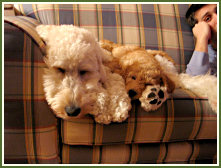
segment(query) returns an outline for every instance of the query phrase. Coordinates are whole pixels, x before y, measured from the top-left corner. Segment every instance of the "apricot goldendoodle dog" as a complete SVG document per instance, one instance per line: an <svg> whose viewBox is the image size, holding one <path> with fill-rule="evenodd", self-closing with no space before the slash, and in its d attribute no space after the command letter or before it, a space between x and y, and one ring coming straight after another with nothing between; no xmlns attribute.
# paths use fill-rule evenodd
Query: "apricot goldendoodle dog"
<svg viewBox="0 0 221 168"><path fill-rule="evenodd" d="M47 101L53 110L56 116L66 119L69 119L81 117L87 114L92 114L97 122L107 124L111 122L123 122L128 116L128 112L131 107L130 100L125 89L125 84L123 79L120 75L113 73L106 67L102 64L102 60L106 59L107 57L94 37L88 30L69 25L56 26L54 25L41 25L36 28L37 32L47 44L47 54L45 58L45 62L47 66L44 76L44 89Z"/></svg>
<svg viewBox="0 0 221 168"><path fill-rule="evenodd" d="M172 59L165 53L158 51L154 51L148 52L144 49L136 46L124 45L119 45L107 40L101 40L100 43L101 47L110 52L112 56L112 60L105 63L112 71L118 73L124 77L126 85L126 89L128 93L132 100L139 99L143 108L147 111L155 110L160 107L163 102L167 99L170 93L172 93L175 88L175 84L167 75L163 70L160 65L158 61L153 57L158 54L164 55L164 57L168 59L172 62Z"/></svg>
<svg viewBox="0 0 221 168"><path fill-rule="evenodd" d="M112 56L112 60L105 63L112 71L117 73L121 75L125 80L126 85L126 89L131 99L139 99L143 108L147 111L155 110L161 106L164 101L168 98L169 94L173 92L176 87L180 87L184 89L188 89L190 90L199 96L209 98L209 102L212 108L216 113L217 109L217 77L210 75L204 75L193 77L183 73L179 74L178 73L175 67L175 64L172 58L163 51L153 50L146 50L137 46L125 45L116 44L110 41L106 40L102 40L100 43L101 47L106 50L107 53Z"/></svg>

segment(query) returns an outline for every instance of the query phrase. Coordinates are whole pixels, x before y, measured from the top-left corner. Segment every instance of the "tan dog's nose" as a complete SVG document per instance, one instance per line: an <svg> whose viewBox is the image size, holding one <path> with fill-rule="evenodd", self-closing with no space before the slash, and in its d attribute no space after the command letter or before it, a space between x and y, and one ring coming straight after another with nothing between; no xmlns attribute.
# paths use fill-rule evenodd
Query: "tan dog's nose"
<svg viewBox="0 0 221 168"><path fill-rule="evenodd" d="M66 105L65 110L68 116L75 116L75 117L79 115L81 111L81 108L77 107L73 105L69 106L67 106Z"/></svg>
<svg viewBox="0 0 221 168"><path fill-rule="evenodd" d="M137 95L137 92L131 89L131 90L128 91L129 97L132 98Z"/></svg>

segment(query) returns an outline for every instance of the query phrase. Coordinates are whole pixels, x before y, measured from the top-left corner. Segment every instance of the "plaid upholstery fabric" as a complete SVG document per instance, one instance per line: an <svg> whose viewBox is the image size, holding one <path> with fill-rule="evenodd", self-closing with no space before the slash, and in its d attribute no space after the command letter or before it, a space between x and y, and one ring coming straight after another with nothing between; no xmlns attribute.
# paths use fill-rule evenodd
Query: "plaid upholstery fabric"
<svg viewBox="0 0 221 168"><path fill-rule="evenodd" d="M46 54L46 46L44 42L37 33L35 29L35 27L41 23L34 19L28 17L22 16L13 17L15 16L5 16L4 19L5 22L9 23L18 27L28 34L37 44L39 47L42 53Z"/></svg>
<svg viewBox="0 0 221 168"><path fill-rule="evenodd" d="M4 163L60 163L59 152L59 141L57 120L49 108L43 94L42 81L42 77L43 69L45 66L43 62L43 57L38 45L29 35L22 30L14 26L7 21L4 26L4 101ZM37 25L37 21L28 23L27 20L23 21L23 26L32 27L33 29ZM19 19L15 24L19 23Z"/></svg>
<svg viewBox="0 0 221 168"><path fill-rule="evenodd" d="M186 163L196 164L200 163L215 164L217 161L217 157L216 152L217 144L216 140L207 140L206 143L202 141L191 141L171 143L155 143L135 144L129 145L123 144L115 145L93 146L77 146L63 145L63 149L62 154L63 158L63 163L68 164L77 164L81 163L88 164L92 163L93 164L139 164L153 164L157 163L182 164L188 164Z"/></svg>
<svg viewBox="0 0 221 168"><path fill-rule="evenodd" d="M177 64L177 68L180 72L186 69L185 65L188 63L191 57L194 46L193 38L190 27L186 24L184 16L189 4L137 4L82 4L28 4L16 4L16 8L20 14L34 18L44 24L72 24L89 29L93 32L98 39L107 39L118 43L138 45L147 49L157 49L166 51L167 53L171 55Z"/></svg>
<svg viewBox="0 0 221 168"><path fill-rule="evenodd" d="M216 114L213 113L206 99L192 98L190 93L177 89L173 94L171 98L164 103L159 109L153 112L146 112L136 103L133 104L133 108L130 112L130 116L127 121L120 123L113 123L109 125L102 125L94 123L92 118L77 119L72 121L62 121L62 131L63 143L71 145L99 145L116 144L147 143L173 142L190 140L213 139L217 139L217 121Z"/></svg>
<svg viewBox="0 0 221 168"><path fill-rule="evenodd" d="M47 4L16 4L17 13L24 16L17 19L7 18L6 30L5 51L5 140L5 163L59 163L57 121L44 100L41 77L44 66L41 52L44 52L44 44L39 38L31 27L29 21L34 19L43 24L73 24L90 30L99 39L108 39L117 43L138 45L147 49L159 49L168 52L176 62L179 72L183 71L191 56L194 45L192 33L184 18L188 4L129 4ZM128 120L122 123L113 123L109 125L96 124L93 119L88 116L84 118L71 121L61 121L62 153L62 163L216 163L217 118L209 106L207 99L197 97L190 92L177 89L159 110L147 114L135 101ZM11 24L18 26L22 30L15 28ZM12 77L16 82L10 83ZM26 24L22 24L23 19ZM182 151L179 155L177 151ZM16 139L16 142L11 139Z"/></svg>

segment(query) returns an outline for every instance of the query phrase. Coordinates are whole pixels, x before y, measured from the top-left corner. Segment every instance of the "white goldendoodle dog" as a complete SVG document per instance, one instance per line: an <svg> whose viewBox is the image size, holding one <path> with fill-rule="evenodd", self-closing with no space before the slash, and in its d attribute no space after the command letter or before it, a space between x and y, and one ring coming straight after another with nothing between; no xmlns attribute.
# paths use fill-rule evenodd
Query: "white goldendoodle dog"
<svg viewBox="0 0 221 168"><path fill-rule="evenodd" d="M120 75L113 73L106 67L102 63L102 59L109 59L105 54L92 34L88 30L70 25L63 25L59 26L51 25L41 25L36 28L38 33L47 45L47 54L45 58L45 62L47 66L44 76L44 89L47 101L58 118L69 119L81 117L87 114L93 115L97 123L109 124L111 122L121 122L128 118L128 112L131 108L130 99L126 92L124 80Z"/></svg>

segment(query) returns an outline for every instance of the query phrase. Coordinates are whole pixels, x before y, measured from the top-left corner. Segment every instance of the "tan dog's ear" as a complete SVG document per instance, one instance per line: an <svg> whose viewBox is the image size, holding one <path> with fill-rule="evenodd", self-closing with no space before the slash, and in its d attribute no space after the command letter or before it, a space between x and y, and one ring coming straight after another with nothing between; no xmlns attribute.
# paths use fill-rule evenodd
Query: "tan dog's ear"
<svg viewBox="0 0 221 168"><path fill-rule="evenodd" d="M119 60L117 58L113 58L111 61L105 62L104 63L105 66L109 67L112 73L117 73L121 75L122 77L124 74L124 72L122 71L124 71L120 65Z"/></svg>
<svg viewBox="0 0 221 168"><path fill-rule="evenodd" d="M112 52L112 51L114 44L114 43L108 40L101 40L99 43L102 48L110 52Z"/></svg>
<svg viewBox="0 0 221 168"><path fill-rule="evenodd" d="M169 76L163 75L162 79L163 83L163 85L167 88L167 92L170 93L172 93L174 91L175 87L175 83L169 78L167 77Z"/></svg>
<svg viewBox="0 0 221 168"><path fill-rule="evenodd" d="M40 25L36 27L36 30L37 32L40 36L45 42L48 42L49 39L48 38L50 33L49 32L53 30L53 29L57 27L56 25Z"/></svg>
<svg viewBox="0 0 221 168"><path fill-rule="evenodd" d="M100 40L100 42L99 43L102 48L110 52L112 52L113 49L122 45L118 44L117 44L111 41L107 40Z"/></svg>

